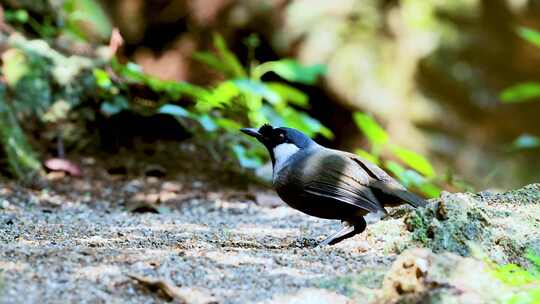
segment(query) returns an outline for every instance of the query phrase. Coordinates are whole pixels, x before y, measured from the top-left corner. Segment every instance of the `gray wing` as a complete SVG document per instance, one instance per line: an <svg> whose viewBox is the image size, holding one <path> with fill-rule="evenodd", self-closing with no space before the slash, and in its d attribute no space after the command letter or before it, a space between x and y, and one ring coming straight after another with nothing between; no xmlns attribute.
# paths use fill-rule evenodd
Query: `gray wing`
<svg viewBox="0 0 540 304"><path fill-rule="evenodd" d="M415 207L424 207L427 203L425 200L410 192L402 185L397 181L376 165L354 154L346 152L338 151L343 155L351 159L359 165L369 176L370 180L368 183L369 186L379 190L384 194L398 198L410 204Z"/></svg>
<svg viewBox="0 0 540 304"><path fill-rule="evenodd" d="M329 198L358 207L369 212L376 212L381 211L386 213L386 211L369 188L369 174L349 158L340 156L339 154L329 153L318 158L314 163L318 165L314 168L310 168L309 180L304 187L304 191L310 194Z"/></svg>

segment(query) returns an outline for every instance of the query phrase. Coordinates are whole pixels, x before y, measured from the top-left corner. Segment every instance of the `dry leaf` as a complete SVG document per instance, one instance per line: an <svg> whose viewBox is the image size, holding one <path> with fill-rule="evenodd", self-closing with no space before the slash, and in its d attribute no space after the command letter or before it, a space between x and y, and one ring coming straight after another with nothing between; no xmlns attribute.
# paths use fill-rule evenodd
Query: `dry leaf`
<svg viewBox="0 0 540 304"><path fill-rule="evenodd" d="M144 276L140 276L133 274L128 274L127 276L133 279L150 290L154 292L159 292L161 293L170 300L174 300L176 303L197 304L206 304L217 303L217 301L214 297L204 294L201 292L194 290L190 288L180 288L173 284L170 280L164 279L156 279Z"/></svg>
<svg viewBox="0 0 540 304"><path fill-rule="evenodd" d="M81 175L81 171L78 165L71 161L67 159L61 158L52 158L45 161L44 164L46 168L52 171L58 171L65 172L73 176L79 176Z"/></svg>
<svg viewBox="0 0 540 304"><path fill-rule="evenodd" d="M119 48L123 45L124 41L122 37L118 28L114 27L112 31L109 43L109 49L110 55L111 57L115 56Z"/></svg>

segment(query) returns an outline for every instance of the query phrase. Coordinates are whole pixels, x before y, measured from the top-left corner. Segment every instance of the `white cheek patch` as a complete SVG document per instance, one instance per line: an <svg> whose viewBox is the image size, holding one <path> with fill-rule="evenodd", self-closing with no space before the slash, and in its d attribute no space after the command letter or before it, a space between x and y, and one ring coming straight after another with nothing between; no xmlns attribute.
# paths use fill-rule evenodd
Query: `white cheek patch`
<svg viewBox="0 0 540 304"><path fill-rule="evenodd" d="M275 160L274 169L274 173L278 172L282 169L289 158L293 155L300 150L296 145L288 143L282 143L273 148L273 152Z"/></svg>

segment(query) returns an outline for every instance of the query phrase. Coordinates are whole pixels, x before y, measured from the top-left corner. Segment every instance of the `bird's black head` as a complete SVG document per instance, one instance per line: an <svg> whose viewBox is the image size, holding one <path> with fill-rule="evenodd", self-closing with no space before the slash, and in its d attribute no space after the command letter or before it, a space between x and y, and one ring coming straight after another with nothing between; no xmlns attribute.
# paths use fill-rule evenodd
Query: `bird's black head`
<svg viewBox="0 0 540 304"><path fill-rule="evenodd" d="M297 130L290 128L285 127L273 128L270 124L265 124L257 130L252 128L244 128L240 130L246 134L256 138L262 143L270 150L279 145L285 143L292 144L296 146L300 149L306 148L310 146L314 141L303 133Z"/></svg>
<svg viewBox="0 0 540 304"><path fill-rule="evenodd" d="M255 138L263 144L268 150L272 158L272 161L275 162L275 156L280 156L275 155L277 147L287 147L286 151L305 149L316 143L312 139L300 131L290 128L285 127L273 128L270 124L265 124L257 130L252 128L245 128L241 129L242 132Z"/></svg>

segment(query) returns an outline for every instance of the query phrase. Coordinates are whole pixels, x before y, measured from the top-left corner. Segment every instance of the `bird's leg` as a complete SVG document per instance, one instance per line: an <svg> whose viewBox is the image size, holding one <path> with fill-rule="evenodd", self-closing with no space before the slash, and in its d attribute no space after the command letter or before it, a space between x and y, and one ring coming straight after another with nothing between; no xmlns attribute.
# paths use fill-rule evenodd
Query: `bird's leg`
<svg viewBox="0 0 540 304"><path fill-rule="evenodd" d="M366 223L363 219L357 223L351 223L347 221L343 221L343 226L340 230L328 237L320 243L317 247L322 246L329 245L333 245L344 240L364 231L366 227Z"/></svg>

